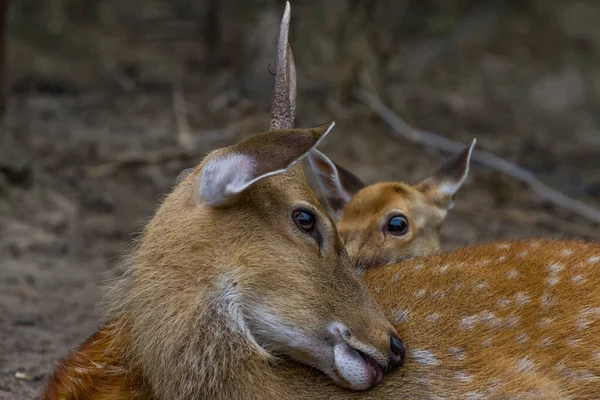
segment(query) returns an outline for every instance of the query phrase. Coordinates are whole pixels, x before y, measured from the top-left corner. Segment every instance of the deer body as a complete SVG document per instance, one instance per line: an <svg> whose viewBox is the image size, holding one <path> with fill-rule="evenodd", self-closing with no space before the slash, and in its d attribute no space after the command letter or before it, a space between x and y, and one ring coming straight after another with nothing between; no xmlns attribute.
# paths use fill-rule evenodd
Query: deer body
<svg viewBox="0 0 600 400"><path fill-rule="evenodd" d="M240 365L227 365L227 371L213 372L225 379L220 389L231 398L266 399L284 398L353 399L597 399L600 392L600 296L596 293L600 283L600 244L576 241L530 240L493 243L468 247L452 252L366 270L363 278L377 302L407 344L407 363L368 392L352 392L334 385L322 374L291 361L247 359ZM135 368L125 362L126 348L113 353L104 351L120 332L109 325L98 334L103 340L93 337L63 364L52 381L58 389L64 381L83 389L101 387L104 382L111 389L88 399L134 399L149 388ZM228 373L243 372L236 380L227 380ZM46 399L65 399L70 397L51 396ZM221 362L211 366L216 369L223 367Z"/></svg>

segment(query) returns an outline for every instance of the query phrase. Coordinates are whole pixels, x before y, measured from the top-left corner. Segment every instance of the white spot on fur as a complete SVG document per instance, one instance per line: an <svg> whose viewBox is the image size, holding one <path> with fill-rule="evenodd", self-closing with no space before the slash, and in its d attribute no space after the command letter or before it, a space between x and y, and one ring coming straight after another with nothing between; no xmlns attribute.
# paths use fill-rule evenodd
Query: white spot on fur
<svg viewBox="0 0 600 400"><path fill-rule="evenodd" d="M435 366L439 365L439 362L435 356L431 351L424 349L415 349L410 351L410 355L416 362L424 365Z"/></svg>
<svg viewBox="0 0 600 400"><path fill-rule="evenodd" d="M593 308L591 307L586 307L581 310L579 318L577 322L577 328L579 331L587 329L592 322L589 318L595 319L600 318L600 307Z"/></svg>
<svg viewBox="0 0 600 400"><path fill-rule="evenodd" d="M423 266L422 264L419 264L415 266L414 269L416 271L417 271L421 270Z"/></svg>
<svg viewBox="0 0 600 400"><path fill-rule="evenodd" d="M479 290L482 290L488 287L488 283L484 281L485 282L480 282L475 285L475 288Z"/></svg>
<svg viewBox="0 0 600 400"><path fill-rule="evenodd" d="M448 265L444 265L440 267L439 270L440 273L445 273L447 270L449 266Z"/></svg>
<svg viewBox="0 0 600 400"><path fill-rule="evenodd" d="M399 273L395 273L393 276L393 282L398 282L400 279L400 275Z"/></svg>
<svg viewBox="0 0 600 400"><path fill-rule="evenodd" d="M398 310L395 314L394 316L396 323L403 323L409 320L409 311L407 310Z"/></svg>
<svg viewBox="0 0 600 400"><path fill-rule="evenodd" d="M580 284L582 284L585 280L585 279L581 274L577 274L579 275L576 275L571 278L572 282L579 285Z"/></svg>
<svg viewBox="0 0 600 400"><path fill-rule="evenodd" d="M508 244L499 244L497 247L500 249L506 249L510 248L510 245Z"/></svg>
<svg viewBox="0 0 600 400"><path fill-rule="evenodd" d="M540 304L542 308L546 309L554 305L554 300L553 302L552 298L548 292L543 292L541 296L540 297Z"/></svg>
<svg viewBox="0 0 600 400"><path fill-rule="evenodd" d="M529 372L533 370L535 366L534 364L529 357L525 357L520 359L516 362L516 367L517 371L522 373L527 372Z"/></svg>
<svg viewBox="0 0 600 400"><path fill-rule="evenodd" d="M515 303L519 306L521 307L531 302L530 298L526 292L519 292L515 297Z"/></svg>
<svg viewBox="0 0 600 400"><path fill-rule="evenodd" d="M492 345L492 341L491 338L486 338L486 339L482 341L482 346L485 347L490 347Z"/></svg>
<svg viewBox="0 0 600 400"><path fill-rule="evenodd" d="M479 261L479 265L485 266L486 265L490 263L490 260L486 259Z"/></svg>
<svg viewBox="0 0 600 400"><path fill-rule="evenodd" d="M425 289L421 289L419 290L414 292L413 295L414 297L419 298L424 296L426 292L426 290Z"/></svg>
<svg viewBox="0 0 600 400"><path fill-rule="evenodd" d="M591 263L598 263L600 261L600 257L598 256L593 256L588 259L588 261Z"/></svg>
<svg viewBox="0 0 600 400"><path fill-rule="evenodd" d="M494 313L488 310L486 310L481 313L481 321L491 327L495 327L500 326L501 322L501 319L497 317Z"/></svg>
<svg viewBox="0 0 600 400"><path fill-rule="evenodd" d="M562 270L563 268L564 267L560 264L554 263L548 266L548 269L549 273L554 274L555 274Z"/></svg>
<svg viewBox="0 0 600 400"><path fill-rule="evenodd" d="M470 375L464 372L457 372L456 374L455 372L455 377L458 381L466 383L471 382L473 381L473 377Z"/></svg>
<svg viewBox="0 0 600 400"><path fill-rule="evenodd" d="M505 297L503 297L498 300L498 304L499 308L504 309L508 307L511 303L511 302L512 301Z"/></svg>
<svg viewBox="0 0 600 400"><path fill-rule="evenodd" d="M559 278L556 276L549 276L547 280L548 285L552 286L556 285L559 281Z"/></svg>
<svg viewBox="0 0 600 400"><path fill-rule="evenodd" d="M515 269L510 269L506 274L507 277L511 279L515 279L519 277L520 276L519 272Z"/></svg>
<svg viewBox="0 0 600 400"><path fill-rule="evenodd" d="M515 327L519 324L520 320L520 317L517 315L510 315L506 320L508 326L511 327Z"/></svg>
<svg viewBox="0 0 600 400"><path fill-rule="evenodd" d="M498 261L502 262L503 261L507 258L504 256L502 256L498 258Z"/></svg>
<svg viewBox="0 0 600 400"><path fill-rule="evenodd" d="M431 297L434 299L442 299L446 297L446 293L443 291L435 290L437 291L432 292Z"/></svg>
<svg viewBox="0 0 600 400"><path fill-rule="evenodd" d="M451 347L448 349L448 353L455 359L459 361L463 361L467 358L465 354L464 349L456 347Z"/></svg>
<svg viewBox="0 0 600 400"><path fill-rule="evenodd" d="M528 252L526 251L522 252L518 255L522 258L525 258L528 254Z"/></svg>
<svg viewBox="0 0 600 400"><path fill-rule="evenodd" d="M516 343L522 344L528 341L528 337L527 334L523 333L524 334L519 334L515 339Z"/></svg>
<svg viewBox="0 0 600 400"><path fill-rule="evenodd" d="M573 251L569 249L564 249L561 253L562 257L567 257L572 255L573 253Z"/></svg>
<svg viewBox="0 0 600 400"><path fill-rule="evenodd" d="M598 349L593 352L592 353L592 357L595 361L600 362L600 349Z"/></svg>
<svg viewBox="0 0 600 400"><path fill-rule="evenodd" d="M490 381L490 385L487 391L488 392L491 394L493 394L497 392L501 387L505 385L505 382L502 380L498 378L495 378Z"/></svg>
<svg viewBox="0 0 600 400"><path fill-rule="evenodd" d="M431 313L426 316L426 318L429 322L433 323L438 321L440 317L440 314L438 313Z"/></svg>
<svg viewBox="0 0 600 400"><path fill-rule="evenodd" d="M473 315L462 318L459 324L462 329L465 330L471 330L478 321L479 317L478 315Z"/></svg>
<svg viewBox="0 0 600 400"><path fill-rule="evenodd" d="M595 381L599 378L589 370L580 370L578 371L574 371L572 375L572 378L576 380L587 381Z"/></svg>
<svg viewBox="0 0 600 400"><path fill-rule="evenodd" d="M567 338L565 342L568 347L578 347L581 343L581 339L569 338Z"/></svg>
<svg viewBox="0 0 600 400"><path fill-rule="evenodd" d="M543 339L542 340L538 346L540 348L546 348L551 346L552 344L552 340L548 337L547 337Z"/></svg>
<svg viewBox="0 0 600 400"><path fill-rule="evenodd" d="M381 291L381 288L377 287L373 289L373 292L378 293Z"/></svg>

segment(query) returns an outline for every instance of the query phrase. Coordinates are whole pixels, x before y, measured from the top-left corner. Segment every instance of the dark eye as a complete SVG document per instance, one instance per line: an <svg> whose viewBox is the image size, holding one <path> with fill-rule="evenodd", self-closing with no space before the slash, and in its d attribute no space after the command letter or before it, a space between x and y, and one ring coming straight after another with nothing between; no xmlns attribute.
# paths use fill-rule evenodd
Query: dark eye
<svg viewBox="0 0 600 400"><path fill-rule="evenodd" d="M394 216L389 219L387 226L387 231L395 235L405 235L408 230L408 220L403 216L397 215L399 216Z"/></svg>
<svg viewBox="0 0 600 400"><path fill-rule="evenodd" d="M294 221L298 227L307 232L312 232L315 226L315 218L313 214L305 210L295 210L292 215Z"/></svg>

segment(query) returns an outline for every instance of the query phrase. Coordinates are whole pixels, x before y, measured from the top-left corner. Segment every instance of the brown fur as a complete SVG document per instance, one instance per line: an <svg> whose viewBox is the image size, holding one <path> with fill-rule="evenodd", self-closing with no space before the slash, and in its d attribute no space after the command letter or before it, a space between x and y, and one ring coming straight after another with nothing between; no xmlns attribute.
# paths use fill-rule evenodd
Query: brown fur
<svg viewBox="0 0 600 400"><path fill-rule="evenodd" d="M235 390L223 388L233 398L256 399L348 399L352 398L371 399L597 399L600 392L600 298L596 292L600 284L600 264L595 257L600 257L600 244L577 241L530 240L515 242L499 242L468 247L452 252L367 270L363 277L378 303L407 342L409 356L404 367L386 376L380 384L368 392L352 392L329 383L323 375L293 362L271 364L266 360L254 359L254 366L229 384L235 385ZM136 399L132 393L148 387L129 377L137 375L134 370L125 370L127 374L111 375L111 397L90 396L56 397L48 396L44 399L87 398L91 400L106 399ZM75 375L72 355L53 379L50 387L64 385ZM99 374L94 384L85 383L86 388L95 387L105 378L91 362L100 365L112 356L96 350L85 367ZM109 336L117 331L106 327L101 333ZM88 351L85 344L78 353Z"/></svg>
<svg viewBox="0 0 600 400"><path fill-rule="evenodd" d="M309 156L309 160L328 206L338 218L337 228L349 254L354 264L360 269L373 265L381 265L420 256L435 254L441 252L440 231L449 209L453 207L453 198L464 182L468 174L471 154L476 141L458 154L449 159L431 176L415 185L411 185L403 182L385 182L367 186L349 171L336 164L318 150L313 150ZM399 216L405 218L409 226L405 233L393 234L387 228L390 218Z"/></svg>
<svg viewBox="0 0 600 400"><path fill-rule="evenodd" d="M400 182L385 182L367 186L355 195L346 206L337 224L338 231L352 260L357 267L362 268L373 265L383 265L414 257L435 254L441 252L440 232L446 213L435 205L426 195L414 187ZM408 219L409 229L405 235L397 236L385 232L385 226L390 217L401 212Z"/></svg>

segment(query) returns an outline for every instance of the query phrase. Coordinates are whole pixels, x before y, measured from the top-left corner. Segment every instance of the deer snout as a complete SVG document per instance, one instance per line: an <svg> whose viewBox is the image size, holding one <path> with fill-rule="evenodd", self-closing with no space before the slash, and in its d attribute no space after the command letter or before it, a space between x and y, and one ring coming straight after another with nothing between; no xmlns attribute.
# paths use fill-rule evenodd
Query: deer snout
<svg viewBox="0 0 600 400"><path fill-rule="evenodd" d="M390 340L389 361L389 370L392 371L401 366L405 359L405 348L402 341L394 334L389 335Z"/></svg>
<svg viewBox="0 0 600 400"><path fill-rule="evenodd" d="M355 390L363 390L371 388L380 382L385 372L394 370L402 364L405 358L405 349L403 343L395 334L382 331L376 335L369 335L370 339L364 339L354 333L344 325L340 323L333 323L330 330L334 339L334 370L343 385Z"/></svg>

